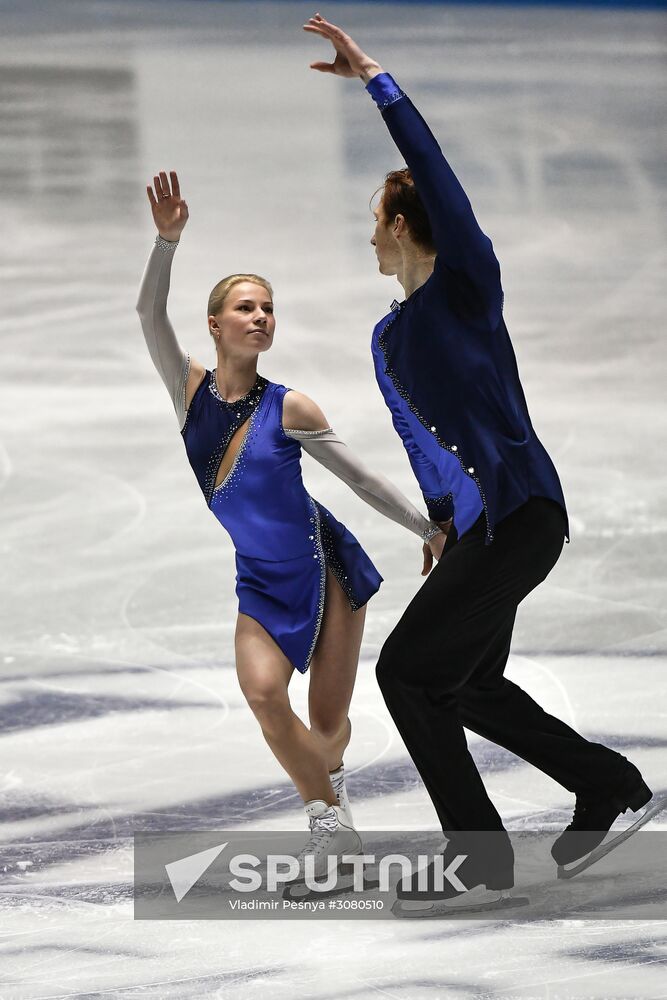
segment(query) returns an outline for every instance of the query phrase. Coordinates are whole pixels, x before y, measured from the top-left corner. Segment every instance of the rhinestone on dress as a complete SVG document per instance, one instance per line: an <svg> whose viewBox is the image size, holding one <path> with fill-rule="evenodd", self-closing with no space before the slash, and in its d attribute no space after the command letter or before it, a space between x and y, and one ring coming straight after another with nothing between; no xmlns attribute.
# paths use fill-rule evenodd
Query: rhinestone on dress
<svg viewBox="0 0 667 1000"><path fill-rule="evenodd" d="M216 367L210 372L209 381L209 389L215 398L227 407L235 407L248 401L250 402L252 396L257 394L267 386L268 382L262 375L257 374L255 382L249 391L241 397L230 402L223 398L218 389L216 381Z"/></svg>
<svg viewBox="0 0 667 1000"><path fill-rule="evenodd" d="M333 431L333 428L329 427L325 429L315 430L307 430L288 428L287 429L283 428L283 432L289 437L298 438L321 437Z"/></svg>
<svg viewBox="0 0 667 1000"><path fill-rule="evenodd" d="M166 251L175 250L178 245L179 240L173 241L168 241L158 234L155 239L155 243L160 250Z"/></svg>
<svg viewBox="0 0 667 1000"><path fill-rule="evenodd" d="M320 531L326 564L332 571L348 600L352 611L358 610L362 605L361 600L355 592L347 575L344 571L347 567L342 561L337 551L333 532L325 511L321 511L320 520Z"/></svg>
<svg viewBox="0 0 667 1000"><path fill-rule="evenodd" d="M305 662L304 671L308 669L313 655L319 634L324 611L326 576L326 563L325 559L319 560L320 570L320 581L318 606L314 633L310 648ZM321 538L320 527L319 510L313 499L308 494L308 501L313 511L317 516L318 531L316 543L320 554L324 555ZM310 518L311 522L315 522L315 518Z"/></svg>
<svg viewBox="0 0 667 1000"><path fill-rule="evenodd" d="M187 353L183 376L182 397L181 399L182 411L185 418L183 426L184 427L187 420L186 395L187 383L191 366L191 358L189 353Z"/></svg>

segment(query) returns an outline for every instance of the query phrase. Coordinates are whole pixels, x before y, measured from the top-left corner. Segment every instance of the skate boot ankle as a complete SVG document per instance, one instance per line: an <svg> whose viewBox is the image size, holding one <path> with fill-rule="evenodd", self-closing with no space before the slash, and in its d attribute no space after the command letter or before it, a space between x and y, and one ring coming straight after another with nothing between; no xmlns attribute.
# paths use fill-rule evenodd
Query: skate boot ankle
<svg viewBox="0 0 667 1000"><path fill-rule="evenodd" d="M605 794L577 794L572 821L552 845L551 852L553 858L559 866L567 865L584 857L601 844L617 817L628 809L636 811L650 801L653 793L643 780L641 773L632 763L628 762L614 792Z"/></svg>
<svg viewBox="0 0 667 1000"><path fill-rule="evenodd" d="M354 823L352 815L348 796L345 783L344 765L341 763L340 767L334 771L329 773L330 778L334 792L337 796L344 823L350 827L354 827Z"/></svg>
<svg viewBox="0 0 667 1000"><path fill-rule="evenodd" d="M413 872L409 878L398 882L396 889L397 899L436 900L448 900L464 896L470 891L480 887L494 893L508 892L514 885L514 854L509 838L505 832L488 831L474 835L457 833L457 840L449 839L442 853L442 867L445 872L461 856L466 859L454 869L455 879L451 880L446 876L442 887L437 884L436 864L433 860L425 870ZM463 890L457 886L457 882L463 885Z"/></svg>
<svg viewBox="0 0 667 1000"><path fill-rule="evenodd" d="M396 886L396 899L392 906L392 914L402 917L412 917L446 915L456 912L482 912L526 906L530 900L524 896L515 896L512 891L514 883L514 853L507 834L498 830L481 833L456 834L456 843L449 839L438 865L435 860L425 869L413 873L409 880L401 880ZM442 873L447 881L442 885Z"/></svg>
<svg viewBox="0 0 667 1000"><path fill-rule="evenodd" d="M307 843L297 856L300 867L297 879L304 879L306 856L312 856L314 860L314 876L327 875L329 855L343 856L361 853L362 847L361 839L355 829L347 823L339 806L329 805L323 800L314 799L306 802L305 807L309 822L311 835Z"/></svg>

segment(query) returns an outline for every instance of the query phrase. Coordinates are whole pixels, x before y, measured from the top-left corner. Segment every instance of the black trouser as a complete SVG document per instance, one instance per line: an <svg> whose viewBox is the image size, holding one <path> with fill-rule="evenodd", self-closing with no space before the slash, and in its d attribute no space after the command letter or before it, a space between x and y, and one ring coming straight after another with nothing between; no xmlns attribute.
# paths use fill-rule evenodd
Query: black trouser
<svg viewBox="0 0 667 1000"><path fill-rule="evenodd" d="M503 676L518 603L544 579L555 564L563 547L565 524L562 508L553 501L535 496L497 524L493 544L485 545L485 521L483 515L460 540L448 540L440 562L435 566L383 646L376 672L385 702L430 795L444 831L476 831L503 830L502 821L486 791L467 746L463 726L532 763L573 793L611 791L625 759L602 745L589 742L564 723L545 712L528 694Z"/></svg>

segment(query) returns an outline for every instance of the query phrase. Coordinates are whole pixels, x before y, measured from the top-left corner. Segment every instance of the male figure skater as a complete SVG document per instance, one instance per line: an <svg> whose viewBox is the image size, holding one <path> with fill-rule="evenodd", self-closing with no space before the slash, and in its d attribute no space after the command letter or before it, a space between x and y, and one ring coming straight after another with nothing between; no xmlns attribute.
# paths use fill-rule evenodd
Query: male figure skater
<svg viewBox="0 0 667 1000"><path fill-rule="evenodd" d="M431 517L450 528L442 556L386 641L377 666L377 678L389 710L430 795L447 838L444 863L460 853L468 857L456 873L468 892L434 889L432 865L426 893L417 888L416 879L398 891L399 898L450 900L449 905L511 906L514 858L510 841L467 748L464 726L529 761L577 796L573 821L555 842L551 853L561 866L596 848L620 812L639 809L653 796L636 767L612 749L590 742L548 713L504 674L518 604L546 577L558 559L569 527L559 476L531 424L511 342L504 323L500 270L490 241L480 229L466 195L421 115L390 75L343 31L317 14L303 28L330 41L336 52L334 63L313 63L310 68L364 81L409 169L388 173L377 210L373 243L382 275L396 275L407 297L375 326L372 345L377 380L421 488Z"/></svg>

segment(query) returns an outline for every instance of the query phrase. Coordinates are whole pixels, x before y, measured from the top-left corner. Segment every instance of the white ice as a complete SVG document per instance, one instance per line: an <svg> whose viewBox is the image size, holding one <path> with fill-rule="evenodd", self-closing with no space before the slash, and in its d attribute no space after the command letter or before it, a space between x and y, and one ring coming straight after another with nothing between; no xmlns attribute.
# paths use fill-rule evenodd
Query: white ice
<svg viewBox="0 0 667 1000"><path fill-rule="evenodd" d="M133 922L132 832L145 829L301 828L300 801L268 749L238 689L233 663L234 565L231 541L209 513L187 462L170 401L147 356L133 305L154 233L144 188L157 170L177 169L192 214L174 264L170 312L183 346L213 366L204 310L209 289L222 275L247 268L271 278L279 319L274 345L259 371L314 397L340 436L421 505L417 485L375 385L369 351L370 330L401 288L376 272L368 198L400 159L364 86L308 70L326 49L300 26L316 8L302 3L62 2L13 4L0 2L0 168L2 309L0 315L1 731L0 999L12 998L350 998L556 1000L665 997L665 935L662 921L447 922ZM570 509L573 538L551 576L520 609L508 673L556 715L633 759L655 790L665 789L666 506L665 329L665 17L658 11L336 3L325 9L392 73L431 123L501 261L508 322L534 423L558 467ZM305 457L305 483L358 537L386 579L368 612L346 762L355 816L361 828L437 828L436 816L381 699L373 669L381 644L422 581L420 546ZM548 777L470 734L471 749L508 827L558 829L570 821L573 799ZM305 712L306 679L296 675L290 687L297 710Z"/></svg>

